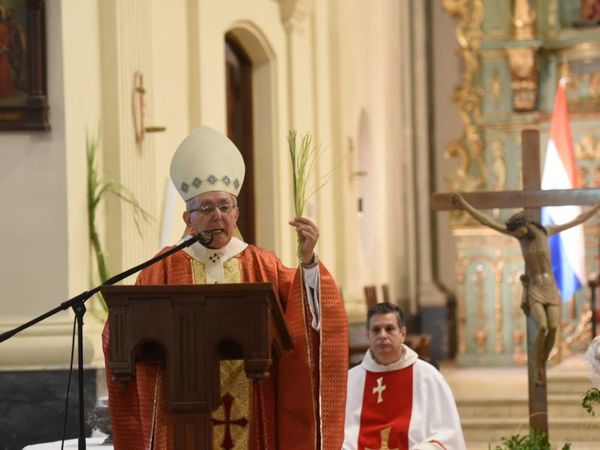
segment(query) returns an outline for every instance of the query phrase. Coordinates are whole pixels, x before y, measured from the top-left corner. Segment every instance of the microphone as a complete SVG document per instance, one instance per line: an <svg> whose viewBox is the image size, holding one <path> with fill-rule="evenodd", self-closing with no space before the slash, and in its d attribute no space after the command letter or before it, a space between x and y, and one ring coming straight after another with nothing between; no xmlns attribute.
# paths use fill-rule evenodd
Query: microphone
<svg viewBox="0 0 600 450"><path fill-rule="evenodd" d="M212 242L214 237L212 231L201 231L195 236L194 236L198 242L205 246L210 245Z"/></svg>

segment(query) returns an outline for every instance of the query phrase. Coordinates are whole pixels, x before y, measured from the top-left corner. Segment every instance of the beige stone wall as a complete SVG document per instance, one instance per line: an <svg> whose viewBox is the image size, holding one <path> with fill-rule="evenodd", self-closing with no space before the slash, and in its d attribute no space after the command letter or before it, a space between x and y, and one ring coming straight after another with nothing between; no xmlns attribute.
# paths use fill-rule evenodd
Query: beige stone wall
<svg viewBox="0 0 600 450"><path fill-rule="evenodd" d="M419 288L416 266L419 248L415 247L415 203L416 199L414 155L424 143L413 136L417 125L407 120L421 99L413 92L410 59L410 2L358 0L171 0L167 4L158 0L48 0L47 5L49 98L51 133L0 133L0 203L5 211L0 227L5 257L0 260L2 279L0 330L6 330L53 307L97 283L88 243L85 189L85 135L99 129L102 140L102 175L127 185L156 220L143 226L143 238L138 235L129 211L113 200L102 211L100 224L112 274L149 258L158 250L163 229L165 243L179 239L183 203L176 198L169 213L164 213L170 156L186 134L200 124L225 129L224 34L232 30L246 48L254 64L256 164L258 172L257 224L259 244L276 251L287 265L294 265L295 237L287 223L293 212L286 135L290 128L311 133L323 150L314 183L335 167L334 177L309 203L306 214L319 223L322 235L317 249L342 288L350 319L359 322L364 315L363 285L390 283L393 298L416 304ZM64 366L68 358L72 313L67 311L0 346L1 368ZM137 70L144 74L146 125L165 126L165 133L147 133L143 141L136 143L132 115L133 76ZM89 312L86 316L86 364L103 365L99 342L102 321ZM357 197L368 198L367 217L357 217Z"/></svg>

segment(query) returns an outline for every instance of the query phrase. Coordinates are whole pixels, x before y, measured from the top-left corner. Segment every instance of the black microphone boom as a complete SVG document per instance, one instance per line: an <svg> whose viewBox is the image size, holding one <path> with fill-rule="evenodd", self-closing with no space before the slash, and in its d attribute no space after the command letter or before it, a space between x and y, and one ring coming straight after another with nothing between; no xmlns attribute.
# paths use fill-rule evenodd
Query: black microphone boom
<svg viewBox="0 0 600 450"><path fill-rule="evenodd" d="M84 302L95 294L100 291L103 286L112 285L145 268L179 251L192 245L196 242L200 242L203 245L209 245L213 239L213 234L209 231L202 231L169 250L154 257L147 261L114 276L107 280L102 284L88 291L83 292L50 311L16 328L0 334L0 343L8 339L23 330L61 311L66 310L78 304Z"/></svg>

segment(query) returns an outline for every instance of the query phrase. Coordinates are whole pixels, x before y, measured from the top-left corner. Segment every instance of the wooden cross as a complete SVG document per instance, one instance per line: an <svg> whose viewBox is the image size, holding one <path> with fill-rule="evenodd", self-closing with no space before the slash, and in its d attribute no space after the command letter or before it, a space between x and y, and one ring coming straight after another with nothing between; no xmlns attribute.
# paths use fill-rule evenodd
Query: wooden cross
<svg viewBox="0 0 600 450"><path fill-rule="evenodd" d="M464 198L477 209L489 209L524 208L529 215L535 220L540 221L541 207L546 206L581 205L590 205L600 201L600 188L558 190L541 190L541 171L539 145L539 132L535 130L522 130L522 177L523 191L502 191L461 193ZM535 341L536 331L535 324L532 318L528 317L527 324L528 382L529 386L529 423L531 427L548 433L547 398L546 384L540 385L535 385ZM433 193L431 201L432 209L436 211L455 209L452 202L453 193Z"/></svg>

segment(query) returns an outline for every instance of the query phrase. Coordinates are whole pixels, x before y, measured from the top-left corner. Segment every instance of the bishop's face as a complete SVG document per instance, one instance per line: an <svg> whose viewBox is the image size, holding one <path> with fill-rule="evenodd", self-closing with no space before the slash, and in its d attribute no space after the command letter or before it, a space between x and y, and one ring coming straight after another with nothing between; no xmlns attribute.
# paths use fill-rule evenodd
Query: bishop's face
<svg viewBox="0 0 600 450"><path fill-rule="evenodd" d="M208 246L209 248L218 249L227 245L233 236L239 214L239 211L235 197L227 192L207 192L194 197L186 203L187 209L183 214L183 218L188 227L194 235L201 232L211 232L213 237L212 241Z"/></svg>
<svg viewBox="0 0 600 450"><path fill-rule="evenodd" d="M398 318L394 312L384 314L375 314L371 316L367 333L371 354L373 358L378 364L387 365L397 362L403 357L403 345L406 335L406 326L399 327Z"/></svg>

